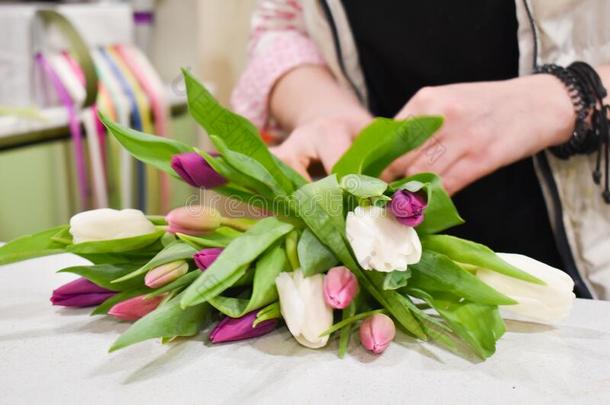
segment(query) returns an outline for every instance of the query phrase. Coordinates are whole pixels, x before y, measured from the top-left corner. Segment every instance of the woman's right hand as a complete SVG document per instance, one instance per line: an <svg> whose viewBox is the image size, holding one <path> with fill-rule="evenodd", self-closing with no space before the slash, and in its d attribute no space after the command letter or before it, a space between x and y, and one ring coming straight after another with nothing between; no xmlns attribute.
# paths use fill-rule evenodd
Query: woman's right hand
<svg viewBox="0 0 610 405"><path fill-rule="evenodd" d="M349 117L341 116L330 116L319 118L295 128L286 140L280 145L271 149L276 156L308 179L310 179L307 169L313 163L321 163L328 174L333 166L341 156L350 146L354 138L372 119L371 115L361 114L355 114Z"/></svg>

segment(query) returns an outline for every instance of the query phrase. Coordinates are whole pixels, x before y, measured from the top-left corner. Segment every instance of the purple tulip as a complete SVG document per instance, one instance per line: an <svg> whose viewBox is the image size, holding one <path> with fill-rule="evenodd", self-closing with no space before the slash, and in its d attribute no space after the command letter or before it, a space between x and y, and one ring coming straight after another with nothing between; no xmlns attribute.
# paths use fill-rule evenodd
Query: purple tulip
<svg viewBox="0 0 610 405"><path fill-rule="evenodd" d="M81 277L62 286L54 290L51 298L50 299L53 305L69 307L87 307L99 305L109 298L116 294L115 292L98 286L85 278Z"/></svg>
<svg viewBox="0 0 610 405"><path fill-rule="evenodd" d="M185 153L174 155L171 160L171 166L174 170L185 182L194 187L203 188L214 188L226 184L226 179L216 172L207 162L202 156L195 152L188 152Z"/></svg>
<svg viewBox="0 0 610 405"><path fill-rule="evenodd" d="M424 197L417 193L411 192L407 190L399 190L393 194L390 209L396 218L401 224L412 227L415 227L423 222L424 218L424 214L423 212L427 205L427 203Z"/></svg>
<svg viewBox="0 0 610 405"><path fill-rule="evenodd" d="M213 343L218 343L241 340L261 336L270 332L278 325L278 319L272 319L261 322L255 328L253 326L258 310L249 313L239 318L233 318L227 317L220 321L212 331L209 336L210 341Z"/></svg>
<svg viewBox="0 0 610 405"><path fill-rule="evenodd" d="M205 248L196 253L193 257L195 263L200 270L203 271L210 267L212 264L222 252L224 248Z"/></svg>

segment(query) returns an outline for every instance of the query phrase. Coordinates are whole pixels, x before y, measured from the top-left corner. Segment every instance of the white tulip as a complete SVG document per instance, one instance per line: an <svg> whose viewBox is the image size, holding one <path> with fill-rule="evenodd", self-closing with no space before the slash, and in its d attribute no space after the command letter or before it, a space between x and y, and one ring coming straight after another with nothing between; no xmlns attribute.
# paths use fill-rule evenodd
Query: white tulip
<svg viewBox="0 0 610 405"><path fill-rule="evenodd" d="M513 278L499 273L484 269L479 269L476 274L481 280L501 293L513 298L519 304L503 306L504 309L526 319L547 324L553 324L568 316L575 300L575 296L573 292L574 283L570 276L560 270L526 256L517 254L498 253L499 257L510 264L544 281L546 285L536 284Z"/></svg>
<svg viewBox="0 0 610 405"><path fill-rule="evenodd" d="M323 292L323 276L319 274L305 278L301 270L297 270L290 273L283 272L279 274L275 281L278 293L282 315L290 332L301 345L311 348L321 348L327 344L329 336L319 337L323 332L332 326L333 320L333 310L325 303Z"/></svg>
<svg viewBox="0 0 610 405"><path fill-rule="evenodd" d="M72 234L74 243L79 243L91 241L99 241L133 237L154 232L156 227L149 221L141 211L133 209L114 210L114 209L104 208L81 212L73 216L70 221L70 233Z"/></svg>
<svg viewBox="0 0 610 405"><path fill-rule="evenodd" d="M422 247L417 233L414 228L400 224L391 213L387 212L384 208L371 206L367 207L358 207L352 212L348 213L346 223L346 235L361 267L366 270L375 270L383 272L400 271L406 271L408 265L417 263L421 260Z"/></svg>

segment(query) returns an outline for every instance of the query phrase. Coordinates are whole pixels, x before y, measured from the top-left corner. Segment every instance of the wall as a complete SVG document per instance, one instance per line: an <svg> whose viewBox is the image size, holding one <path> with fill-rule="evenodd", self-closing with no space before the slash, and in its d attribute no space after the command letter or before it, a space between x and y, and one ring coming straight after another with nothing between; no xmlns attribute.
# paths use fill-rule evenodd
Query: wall
<svg viewBox="0 0 610 405"><path fill-rule="evenodd" d="M227 103L233 85L237 79L245 62L246 43L249 30L249 19L255 0L159 0L157 4L155 34L153 40L152 60L165 82L174 82L179 76L179 67L189 67L211 87L221 102ZM57 142L0 153L0 241L6 241L21 235L34 232L66 222L75 211L74 182L70 142ZM172 121L172 133L174 137L194 145L202 142L201 134L190 117L186 115ZM181 183L172 180L172 207L182 205L192 197L192 190ZM179 86L175 86L175 91L184 91Z"/></svg>

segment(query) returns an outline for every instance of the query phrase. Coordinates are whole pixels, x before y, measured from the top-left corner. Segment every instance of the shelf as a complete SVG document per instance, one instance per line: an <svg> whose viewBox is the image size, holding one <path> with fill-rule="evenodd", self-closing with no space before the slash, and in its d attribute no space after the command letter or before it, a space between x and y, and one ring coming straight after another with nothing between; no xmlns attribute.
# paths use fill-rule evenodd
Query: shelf
<svg viewBox="0 0 610 405"><path fill-rule="evenodd" d="M23 118L12 116L0 116L0 152L12 149L56 141L70 139L70 132L68 126L68 118L67 111L62 107L44 108L39 113L41 118ZM172 116L177 116L183 114L187 111L186 96L179 96L169 92L169 98L170 108Z"/></svg>

